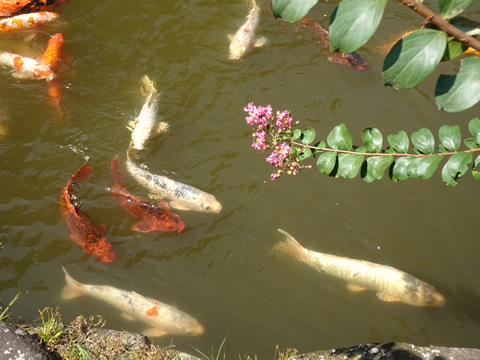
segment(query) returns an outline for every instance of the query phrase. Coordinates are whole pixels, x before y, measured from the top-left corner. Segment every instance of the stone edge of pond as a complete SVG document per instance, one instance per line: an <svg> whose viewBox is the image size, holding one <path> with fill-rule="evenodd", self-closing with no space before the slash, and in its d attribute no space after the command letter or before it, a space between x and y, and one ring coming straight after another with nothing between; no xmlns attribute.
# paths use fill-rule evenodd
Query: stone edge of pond
<svg viewBox="0 0 480 360"><path fill-rule="evenodd" d="M432 360L444 359L465 360L480 359L480 349L433 346L422 347L407 343L395 342L383 343L364 344L338 349L325 350L296 355L289 359L294 360L337 360L341 359L364 360ZM0 322L0 358L38 360L61 360L62 358L58 352L47 350L45 346L39 342L39 338L36 334L36 326L24 325L17 325L6 322ZM163 348L152 345L147 337L137 333L99 328L90 328L88 342L100 342L106 339L110 342L120 341L126 348L141 347L156 347L159 351ZM181 352L176 352L169 355L165 355L164 359L195 360L202 360L197 357ZM69 327L65 327L65 331L69 332Z"/></svg>

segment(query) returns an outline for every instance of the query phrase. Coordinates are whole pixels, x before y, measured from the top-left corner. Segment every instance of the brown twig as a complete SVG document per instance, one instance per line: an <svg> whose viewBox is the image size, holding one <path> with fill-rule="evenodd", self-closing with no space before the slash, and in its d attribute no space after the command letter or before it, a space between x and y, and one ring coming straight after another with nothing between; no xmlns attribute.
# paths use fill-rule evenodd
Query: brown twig
<svg viewBox="0 0 480 360"><path fill-rule="evenodd" d="M398 0L403 4L411 8L419 14L429 20L432 24L436 25L439 29L445 32L449 35L454 37L461 42L479 51L480 51L480 41L466 34L451 24L439 15L420 3L414 0Z"/></svg>

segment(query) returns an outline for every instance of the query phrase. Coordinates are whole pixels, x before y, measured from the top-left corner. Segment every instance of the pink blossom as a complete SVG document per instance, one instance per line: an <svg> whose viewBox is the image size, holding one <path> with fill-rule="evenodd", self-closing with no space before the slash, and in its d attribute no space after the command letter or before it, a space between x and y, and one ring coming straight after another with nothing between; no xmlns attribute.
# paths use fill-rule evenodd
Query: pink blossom
<svg viewBox="0 0 480 360"><path fill-rule="evenodd" d="M272 117L273 111L271 105L267 105L266 107L259 106L257 107L252 103L248 103L244 110L246 112L248 112L249 116L245 118L248 125L258 124L264 126L262 127L266 127L269 125L269 121Z"/></svg>
<svg viewBox="0 0 480 360"><path fill-rule="evenodd" d="M283 130L292 126L293 121L288 110L286 110L282 112L277 112L276 119L276 124L279 128Z"/></svg>
<svg viewBox="0 0 480 360"><path fill-rule="evenodd" d="M266 132L257 130L254 135L254 142L252 143L252 147L258 150L262 150L264 145L265 145L265 133Z"/></svg>
<svg viewBox="0 0 480 360"><path fill-rule="evenodd" d="M290 146L284 142L280 145L278 150L274 150L266 159L267 162L273 165L281 165L284 161L289 155L290 151Z"/></svg>
<svg viewBox="0 0 480 360"><path fill-rule="evenodd" d="M272 181L276 180L279 176L278 176L277 172L273 172L270 176L270 177Z"/></svg>

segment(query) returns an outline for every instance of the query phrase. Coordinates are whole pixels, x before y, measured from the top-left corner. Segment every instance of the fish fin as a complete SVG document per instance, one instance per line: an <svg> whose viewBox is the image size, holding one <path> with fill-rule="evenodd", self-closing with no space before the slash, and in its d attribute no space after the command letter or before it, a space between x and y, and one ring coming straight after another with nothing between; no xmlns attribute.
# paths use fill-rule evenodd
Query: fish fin
<svg viewBox="0 0 480 360"><path fill-rule="evenodd" d="M136 223L132 226L132 230L145 233L148 232L155 230L147 219L145 219Z"/></svg>
<svg viewBox="0 0 480 360"><path fill-rule="evenodd" d="M169 207L179 210L191 210L191 209L183 205L177 203L173 201L170 201L169 205L171 206Z"/></svg>
<svg viewBox="0 0 480 360"><path fill-rule="evenodd" d="M101 231L104 233L107 231L107 225L105 224L102 224L95 226Z"/></svg>
<svg viewBox="0 0 480 360"><path fill-rule="evenodd" d="M266 44L267 40L268 39L264 37L260 37L258 38L257 38L254 44L254 47L260 47Z"/></svg>
<svg viewBox="0 0 480 360"><path fill-rule="evenodd" d="M71 234L70 237L74 242L80 245L82 245L83 241L82 237L80 236L82 235L76 234Z"/></svg>
<svg viewBox="0 0 480 360"><path fill-rule="evenodd" d="M136 321L137 319L131 315L124 312L122 312L121 315L124 319L131 321Z"/></svg>
<svg viewBox="0 0 480 360"><path fill-rule="evenodd" d="M295 258L300 261L307 262L307 256L305 250L291 235L284 231L280 229L278 229L279 232L286 236L285 241L280 242L273 247L272 250L274 252L282 252L291 256Z"/></svg>
<svg viewBox="0 0 480 360"><path fill-rule="evenodd" d="M349 283L347 286L347 288L351 291L355 291L355 292L359 291L363 291L366 290L366 286L365 288L364 286L352 283Z"/></svg>
<svg viewBox="0 0 480 360"><path fill-rule="evenodd" d="M229 34L227 36L230 41L232 41L234 37L233 35Z"/></svg>
<svg viewBox="0 0 480 360"><path fill-rule="evenodd" d="M71 299L80 296L84 294L83 288L83 284L82 284L75 280L69 275L64 267L62 267L63 270L65 274L66 278L67 285L62 291L61 297L64 299Z"/></svg>
<svg viewBox="0 0 480 360"><path fill-rule="evenodd" d="M170 204L169 206L168 202L164 201L161 201L157 203L157 206L162 209L169 210L170 210Z"/></svg>
<svg viewBox="0 0 480 360"><path fill-rule="evenodd" d="M156 134L160 134L168 131L169 126L168 123L164 122L160 122L157 127L156 127L154 131Z"/></svg>
<svg viewBox="0 0 480 360"><path fill-rule="evenodd" d="M150 192L152 193L148 193L148 197L152 199L159 200L163 199L165 198L157 193Z"/></svg>
<svg viewBox="0 0 480 360"><path fill-rule="evenodd" d="M142 334L148 337L158 337L163 336L167 334L167 332L163 330L155 328L149 328L142 332Z"/></svg>
<svg viewBox="0 0 480 360"><path fill-rule="evenodd" d="M383 293L377 293L377 295L378 299L379 299L386 302L400 302L403 301L399 298L395 296L389 294Z"/></svg>

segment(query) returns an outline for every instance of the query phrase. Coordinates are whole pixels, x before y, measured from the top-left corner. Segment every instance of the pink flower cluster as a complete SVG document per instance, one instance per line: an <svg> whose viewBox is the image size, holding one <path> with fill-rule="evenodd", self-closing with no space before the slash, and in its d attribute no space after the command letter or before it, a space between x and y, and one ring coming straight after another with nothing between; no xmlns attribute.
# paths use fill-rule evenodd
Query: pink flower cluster
<svg viewBox="0 0 480 360"><path fill-rule="evenodd" d="M248 103L247 107L243 110L249 114L245 119L248 125L259 124L266 128L269 124L269 120L272 119L273 111L271 105L267 105L266 107L259 106L257 107L252 103Z"/></svg>
<svg viewBox="0 0 480 360"><path fill-rule="evenodd" d="M288 156L290 152L290 146L284 142L278 146L277 145L278 149L275 149L266 159L267 162L278 167L280 167Z"/></svg>

